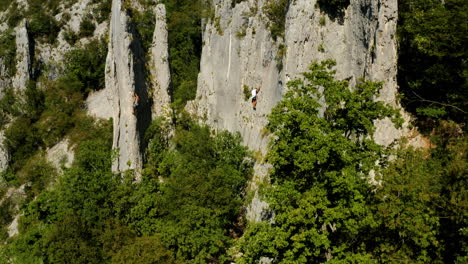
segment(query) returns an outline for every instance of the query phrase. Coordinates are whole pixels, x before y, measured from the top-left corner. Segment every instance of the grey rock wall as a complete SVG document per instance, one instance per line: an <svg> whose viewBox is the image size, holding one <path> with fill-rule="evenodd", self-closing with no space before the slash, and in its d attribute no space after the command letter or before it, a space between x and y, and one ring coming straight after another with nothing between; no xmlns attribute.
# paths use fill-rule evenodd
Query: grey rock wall
<svg viewBox="0 0 468 264"><path fill-rule="evenodd" d="M311 62L315 60L333 59L337 61L336 74L337 79L348 79L354 85L360 77L375 81L381 81L385 83L378 99L397 107L396 93L397 55L396 24L397 20L397 0L351 0L342 17L332 19L316 5L316 0L292 0L287 13L284 38L273 41L265 24L267 18L261 13L265 0L250 0L241 2L232 8L230 0L216 0L215 5L215 19L206 23L203 35L203 46L196 99L187 105L187 109L215 128L241 132L245 145L264 154L267 149L269 134L264 128L267 123L267 116L285 92L287 82L301 76L301 73L307 71ZM407 129L399 130L395 129L388 119L376 123L377 127L375 138L378 143L386 145L408 132ZM257 196L248 208L247 218L251 221L259 221L267 205ZM251 103L244 98L244 85L250 89L261 87L256 111L252 110ZM265 178L268 173L256 166L254 179ZM254 181L251 187L256 191L256 185Z"/></svg>
<svg viewBox="0 0 468 264"><path fill-rule="evenodd" d="M24 19L16 29L15 27L16 41L16 73L12 80L13 87L17 91L23 91L26 89L26 85L31 76L32 65L31 46L26 26L26 22Z"/></svg>
<svg viewBox="0 0 468 264"><path fill-rule="evenodd" d="M168 34L166 22L166 10L164 4L158 4L154 10L156 20L152 44L150 51L150 66L151 80L153 104L152 105L152 118L154 119L159 116L169 116L171 112L170 105L171 100L169 94L170 77L168 43Z"/></svg>
<svg viewBox="0 0 468 264"><path fill-rule="evenodd" d="M2 131L0 131L0 172L4 171L7 167L8 165L9 157L8 153L5 149L3 144L4 138L4 132Z"/></svg>
<svg viewBox="0 0 468 264"><path fill-rule="evenodd" d="M113 170L117 172L129 169L135 169L137 180L139 180L139 172L142 166L142 144L143 134L150 120L151 113L148 101L148 94L145 83L143 54L140 45L136 40L134 32L129 22L129 18L125 11L122 11L122 0L113 0L112 5L112 13L110 25L109 40L109 49L106 64L106 88L112 96L110 101L112 106L113 112L114 131L113 138L113 148L118 150L118 156L114 162L113 166ZM138 94L140 98L140 105L135 113L133 113L133 96L134 92Z"/></svg>
<svg viewBox="0 0 468 264"><path fill-rule="evenodd" d="M195 113L213 127L233 131L239 131L243 137L245 144L255 150L265 150L269 138L261 131L266 124L266 116L281 98L283 84L275 59L278 45L271 38L259 13L251 16L246 15L256 5L256 1L250 1L242 2L231 9L231 1L215 1L216 17L220 19L221 31L211 22L207 23L203 35L204 46L202 51L197 93L195 101L188 104L188 109ZM244 88L249 90L262 87L258 97L257 111L253 111L249 97L245 98ZM259 6L264 1L258 1ZM241 35L245 32L245 36Z"/></svg>
<svg viewBox="0 0 468 264"><path fill-rule="evenodd" d="M264 127L267 123L266 116L281 98L286 89L287 82L300 76L308 67L313 60L335 59L337 63L337 78L350 80L353 85L361 77L371 80L386 82L378 100L382 100L396 106L397 42L396 38L397 0L352 0L342 19L331 20L329 16L318 8L315 0L299 0L291 1L286 18L286 27L284 40L285 52L283 58L278 58L278 50L281 39L276 42L271 39L269 31L265 25L266 18L261 12L264 1L244 1L232 8L230 0L217 0L215 4L215 16L220 22L218 28L215 22L209 20L204 31L203 40L204 44L202 53L197 95L196 99L188 105L188 109L195 113L209 124L217 128L240 132L246 145L255 150L266 151L268 138ZM394 129L387 119L376 124L384 129L377 129L376 140L382 144L387 144L403 135L404 131ZM245 84L250 88L261 87L261 91L258 97L257 111L253 111L249 101L245 101L243 91ZM283 64L281 69L278 64Z"/></svg>

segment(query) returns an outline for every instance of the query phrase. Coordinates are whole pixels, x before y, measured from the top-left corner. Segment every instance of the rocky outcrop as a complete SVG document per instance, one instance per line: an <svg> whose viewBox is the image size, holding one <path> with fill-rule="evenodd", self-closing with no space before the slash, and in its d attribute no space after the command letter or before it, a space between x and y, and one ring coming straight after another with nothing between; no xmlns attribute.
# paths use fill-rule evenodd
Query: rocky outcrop
<svg viewBox="0 0 468 264"><path fill-rule="evenodd" d="M269 136L264 127L267 123L267 116L280 99L287 89L286 83L298 77L307 70L313 60L334 59L337 63L335 76L339 79L347 79L353 85L361 78L385 83L378 99L397 107L396 91L397 57L396 24L397 20L397 0L351 0L342 17L332 17L319 8L315 0L296 0L291 2L286 15L284 39L273 40L266 25L267 18L262 12L262 8L266 1L262 0L257 1L251 0L241 2L232 7L230 0L214 0L215 18L207 22L203 35L203 46L196 99L187 105L187 109L215 128L240 131L245 145L264 154L266 152ZM378 143L387 145L408 131L395 129L389 120L376 122L377 128L375 138ZM258 221L263 219L268 206L257 194L248 208L247 216L250 221ZM253 111L249 98L249 90L261 87L258 99L257 110ZM254 179L264 178L265 173L256 166Z"/></svg>
<svg viewBox="0 0 468 264"><path fill-rule="evenodd" d="M277 62L275 58L278 46L271 38L259 13L247 15L255 6L257 1L245 1L231 8L231 1L220 1L215 5L217 18L220 22L219 26L214 23L207 23L203 35L203 48L202 52L196 100L187 107L212 126L216 128L240 132L246 145L255 150L265 150L269 139L262 131L267 122L266 116L281 98L283 87L283 82L277 68ZM251 89L261 87L256 111L253 110L249 97ZM248 94L244 95L244 88ZM262 1L258 1L259 7Z"/></svg>
<svg viewBox="0 0 468 264"><path fill-rule="evenodd" d="M142 166L142 150L143 134L150 121L151 115L150 105L148 103L148 97L147 88L145 83L144 58L142 50L136 38L127 14L122 8L122 0L113 0L112 5L112 13L110 25L109 42L109 50L106 63L106 88L111 95L111 103L113 111L114 132L113 137L113 148L118 150L118 156L113 165L113 171L123 171L129 169L134 169L138 178L139 172ZM138 94L140 101L139 105L135 112L133 111L134 93Z"/></svg>
<svg viewBox="0 0 468 264"><path fill-rule="evenodd" d="M4 131L0 131L0 172L4 171L7 167L8 165L9 157L8 153L4 147L4 142L3 144L4 138Z"/></svg>
<svg viewBox="0 0 468 264"><path fill-rule="evenodd" d="M32 64L32 60L31 51L32 47L30 43L27 29L26 24L26 20L23 20L18 27L15 28L16 40L16 73L12 80L13 88L17 91L23 91L26 89L26 85L28 81L31 77L32 70L31 66Z"/></svg>
<svg viewBox="0 0 468 264"><path fill-rule="evenodd" d="M66 140L61 141L51 148L47 150L46 158L55 168L60 169L63 167L70 168L74 159L74 152L70 149L70 145L68 139L64 139Z"/></svg>
<svg viewBox="0 0 468 264"><path fill-rule="evenodd" d="M95 117L100 118L107 120L113 117L112 99L112 95L109 89L105 89L96 91L89 94L87 100L86 98L87 110L88 114Z"/></svg>
<svg viewBox="0 0 468 264"><path fill-rule="evenodd" d="M154 11L156 18L155 28L153 36L152 46L150 50L150 66L153 104L152 111L153 120L154 119L159 116L166 116L170 115L170 99L169 95L170 75L169 64L168 41L168 34L166 22L166 10L164 4L159 4L155 7Z"/></svg>
<svg viewBox="0 0 468 264"><path fill-rule="evenodd" d="M232 8L230 0L215 1L215 16L219 23L209 22L206 26L203 38L204 45L201 60L201 66L196 100L190 104L189 108L208 123L217 128L240 132L246 145L256 150L265 151L268 139L264 127L267 122L266 116L280 99L287 88L285 84L289 81L300 76L314 60L333 59L337 62L337 78L350 80L353 85L360 77L385 83L379 99L397 106L396 94L397 52L396 45L397 0L352 0L342 18L332 19L317 6L315 0L297 0L290 4L287 13L284 40L273 41L265 24L266 17L261 12L264 1L243 1ZM377 129L376 140L382 144L386 144L403 135L404 131L394 129L388 120L376 123L384 129ZM250 107L250 102L245 100L243 90L248 90L261 86L256 112Z"/></svg>

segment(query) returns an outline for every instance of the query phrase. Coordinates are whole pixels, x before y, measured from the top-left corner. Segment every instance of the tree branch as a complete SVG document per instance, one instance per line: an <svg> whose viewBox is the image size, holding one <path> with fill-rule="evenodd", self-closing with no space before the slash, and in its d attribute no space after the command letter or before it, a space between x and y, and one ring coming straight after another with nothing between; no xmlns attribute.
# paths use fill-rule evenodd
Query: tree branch
<svg viewBox="0 0 468 264"><path fill-rule="evenodd" d="M415 96L416 96L420 99L419 101L432 103L437 104L444 106L451 107L460 111L465 114L468 113L458 107L450 104L447 104L435 101L429 100L423 98L419 95L417 94L413 91L412 91Z"/></svg>

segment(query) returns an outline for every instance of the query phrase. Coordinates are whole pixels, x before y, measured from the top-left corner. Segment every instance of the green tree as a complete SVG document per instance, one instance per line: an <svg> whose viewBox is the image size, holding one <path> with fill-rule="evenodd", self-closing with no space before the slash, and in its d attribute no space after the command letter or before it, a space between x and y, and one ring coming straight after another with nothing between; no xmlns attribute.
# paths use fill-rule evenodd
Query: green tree
<svg viewBox="0 0 468 264"><path fill-rule="evenodd" d="M399 21L398 30L400 51L399 52L398 80L403 96L402 102L406 109L418 116L418 123L422 128L431 130L434 125L433 121L439 119L447 119L466 123L468 109L466 103L468 85L467 53L466 44L468 40L468 2L461 0L438 1L434 0L427 1L415 0L399 0Z"/></svg>
<svg viewBox="0 0 468 264"><path fill-rule="evenodd" d="M246 149L240 145L240 135L232 135L227 132L221 132L212 138L210 130L207 126L200 126L192 123L185 127L179 126L172 141L175 151L166 150L166 139L153 127L148 134L154 136L150 141L150 146L148 155L150 159L146 170L147 180L146 194L139 194L139 202L130 212L137 232L147 236L158 234L166 247L174 251L176 259L184 263L205 263L209 261L221 262L226 260L226 250L230 243L231 239L227 230L233 228L239 214L239 209L243 202L242 195L247 179L251 172L251 165L245 161ZM163 149L162 156L151 152ZM157 177L164 179L162 184L157 183ZM147 172L154 169L158 171ZM160 161L159 166L155 161Z"/></svg>
<svg viewBox="0 0 468 264"><path fill-rule="evenodd" d="M198 0L194 1L186 0L164 0L167 8L168 36L170 61L172 96L177 108L182 108L188 100L194 99L196 94L197 80L200 65L200 60L202 45L202 35L201 20L205 1Z"/></svg>
<svg viewBox="0 0 468 264"><path fill-rule="evenodd" d="M374 131L373 121L387 117L397 119L398 113L381 102L374 101L375 96L383 84L363 81L351 90L347 82L334 80L332 68L335 64L332 60L319 63L313 62L309 72L304 73L304 80L299 79L288 83L289 90L282 101L271 111L268 128L274 133L267 159L273 166L272 178L273 186L266 195L274 215L274 222L270 224L260 223L248 228L240 243L243 263L251 263L263 256L270 257L281 263L311 263L328 261L357 262L371 262L374 258L366 250L367 231L375 227L376 223L368 206L369 198L372 194L371 189L366 180L371 171L377 169L379 163L385 159L385 151L371 139Z"/></svg>

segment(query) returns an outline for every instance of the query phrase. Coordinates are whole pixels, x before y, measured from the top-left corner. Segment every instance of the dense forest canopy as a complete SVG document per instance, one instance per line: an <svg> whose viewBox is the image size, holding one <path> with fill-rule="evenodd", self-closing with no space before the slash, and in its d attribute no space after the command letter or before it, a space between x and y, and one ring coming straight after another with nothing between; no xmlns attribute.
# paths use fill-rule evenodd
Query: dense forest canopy
<svg viewBox="0 0 468 264"><path fill-rule="evenodd" d="M384 83L361 80L354 88L346 81L335 78L335 61L312 62L307 72L287 84L288 90L269 116L265 133L273 136L266 157L245 147L239 134L215 130L200 123L183 110L186 102L195 98L203 41L203 25L216 22L213 1L164 0L167 10L172 100L175 113L170 119L160 118L152 122L144 136L144 163L140 182L134 182L136 171L112 172L111 165L116 153L112 148L112 120L97 120L86 114L85 100L89 93L104 88L108 39L93 37L97 26L109 20L112 0L91 0L92 7L79 26L79 32L64 28L62 37L71 47L64 55L62 65L48 65L33 55L31 77L24 91L17 91L10 85L2 88L0 102L0 129L4 136L3 144L10 157L6 169L0 175L0 263L32 264L37 263L260 263L405 263L468 263L468 139L466 135L467 99L467 71L468 2L463 0L399 0L398 40L399 44L398 82L402 106L414 117L413 124L428 140L428 148L414 149L402 141L386 147L374 142L375 121L389 117L397 128L403 123L399 110L374 100ZM5 12L1 22L9 26L0 33L0 60L3 66L0 81L15 76L17 55L14 29L25 17L32 46L57 44L58 35L71 14L56 16L72 5L74 1L28 0L28 10L12 0L0 0L0 12ZM145 53L150 49L155 21L152 7L159 1L139 0L137 7L124 2L138 41ZM295 1L267 0L261 9L272 40L282 42L288 8ZM56 167L47 160L47 151L64 139L68 140L76 155L70 167ZM316 7L333 19L343 19L349 0L318 1ZM255 197L260 197L270 205L263 210L264 222L247 222L246 210ZM270 183L254 182L254 165L271 164ZM9 237L8 228L16 220L19 234ZM231 8L247 0L232 0ZM15 196L10 193L19 190L24 194ZM253 183L259 186L256 191L249 187Z"/></svg>

